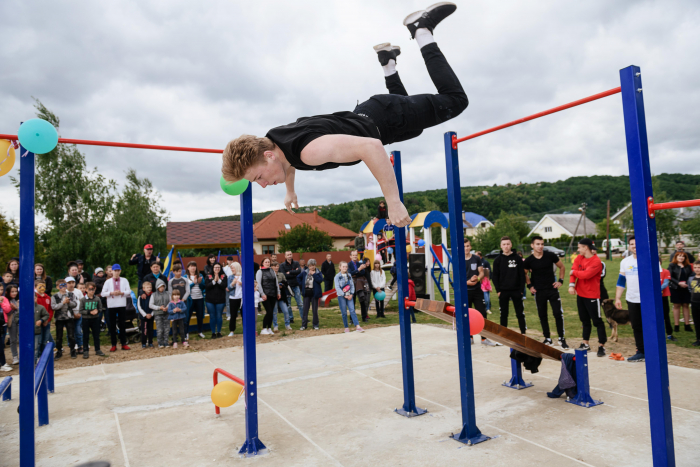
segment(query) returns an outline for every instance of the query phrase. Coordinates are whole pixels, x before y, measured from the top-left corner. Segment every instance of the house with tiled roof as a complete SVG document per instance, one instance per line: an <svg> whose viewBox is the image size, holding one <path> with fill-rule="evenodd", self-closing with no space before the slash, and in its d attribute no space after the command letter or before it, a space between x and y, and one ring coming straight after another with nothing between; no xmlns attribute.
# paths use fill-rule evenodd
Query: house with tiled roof
<svg viewBox="0 0 700 467"><path fill-rule="evenodd" d="M176 249L189 248L197 249L200 248L227 248L231 247L236 248L240 247L241 241L240 221L197 221L195 222L168 222L166 226L166 231L167 245Z"/></svg>
<svg viewBox="0 0 700 467"><path fill-rule="evenodd" d="M343 249L357 234L346 228L330 221L318 215L317 209L310 213L300 213L290 214L287 210L272 211L272 213L260 221L253 225L253 229L256 240L254 243L254 249L256 254L274 254L281 253L277 240L281 232L286 232L298 225L307 224L329 234L333 240L333 247L337 249Z"/></svg>

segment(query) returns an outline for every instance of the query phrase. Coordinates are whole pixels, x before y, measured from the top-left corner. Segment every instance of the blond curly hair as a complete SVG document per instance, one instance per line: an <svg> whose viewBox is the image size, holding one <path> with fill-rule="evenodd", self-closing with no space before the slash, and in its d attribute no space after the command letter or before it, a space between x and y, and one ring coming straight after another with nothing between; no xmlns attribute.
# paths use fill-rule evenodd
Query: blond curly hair
<svg viewBox="0 0 700 467"><path fill-rule="evenodd" d="M237 181L243 179L247 171L253 166L264 162L264 152L273 150L276 146L274 142L265 136L261 138L251 135L242 135L228 143L223 153L222 172L224 179L228 181Z"/></svg>

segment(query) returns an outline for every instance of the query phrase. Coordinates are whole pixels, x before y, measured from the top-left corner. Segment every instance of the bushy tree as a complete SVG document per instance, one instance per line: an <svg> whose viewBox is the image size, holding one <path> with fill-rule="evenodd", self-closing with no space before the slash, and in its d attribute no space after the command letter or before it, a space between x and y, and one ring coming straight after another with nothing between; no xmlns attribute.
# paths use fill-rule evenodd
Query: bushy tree
<svg viewBox="0 0 700 467"><path fill-rule="evenodd" d="M616 224L611 221L610 224L610 238L617 238L624 239L624 233L621 229L619 224ZM607 238L606 231L607 233L607 221L608 220L604 219L596 224L597 237L603 239Z"/></svg>
<svg viewBox="0 0 700 467"><path fill-rule="evenodd" d="M14 219L8 219L3 212L0 211L0 267L2 267L2 271L4 271L5 266L11 257L18 257L19 252L18 231L18 227Z"/></svg>
<svg viewBox="0 0 700 467"><path fill-rule="evenodd" d="M656 211L655 216L657 232L657 241L660 246L661 240L665 244L666 248L674 242L679 237L680 233L679 224L675 210L670 209L668 210ZM661 190L661 183L658 177L654 176L652 179L652 185L654 196L654 202L658 203L670 201L669 197L666 192Z"/></svg>
<svg viewBox="0 0 700 467"><path fill-rule="evenodd" d="M349 216L350 220L343 225L354 232L358 232L363 224L371 219L372 215L369 208L366 204L356 204L349 212ZM325 251L323 250L317 250L320 251Z"/></svg>
<svg viewBox="0 0 700 467"><path fill-rule="evenodd" d="M524 216L502 212L492 227L485 229L479 228L474 238L474 245L476 250L480 250L485 254L492 250L500 248L500 241L501 237L506 236L510 237L515 249L519 248L530 229L526 222L527 218Z"/></svg>
<svg viewBox="0 0 700 467"><path fill-rule="evenodd" d="M280 251L291 251L297 253L330 251L333 245L331 236L327 233L305 223L293 227L288 231L280 231L278 239L279 247Z"/></svg>

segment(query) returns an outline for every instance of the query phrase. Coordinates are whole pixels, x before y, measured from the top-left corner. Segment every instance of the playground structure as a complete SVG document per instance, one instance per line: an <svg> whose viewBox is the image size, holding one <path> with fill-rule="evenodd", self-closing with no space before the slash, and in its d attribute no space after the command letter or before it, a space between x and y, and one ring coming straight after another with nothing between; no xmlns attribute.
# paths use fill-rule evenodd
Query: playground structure
<svg viewBox="0 0 700 467"><path fill-rule="evenodd" d="M445 302L450 302L450 287L452 283L451 272L452 258L447 247L447 230L449 226L448 216L439 211L421 212L414 216L409 226L410 243L415 245L415 229L419 228L423 230L424 249L426 270L426 289L431 300L435 300L435 286ZM440 227L440 242L435 245L431 234L434 227ZM461 222L461 216L458 222Z"/></svg>
<svg viewBox="0 0 700 467"><path fill-rule="evenodd" d="M470 446L488 440L476 425L474 386L467 301L467 285L464 256L458 144L467 140L618 93L622 94L635 230L636 234L642 309L652 447L654 466L675 465L675 459L669 385L669 374L664 335L655 223L652 210L679 207L678 203L653 204L653 199L640 70L632 65L620 71L621 86L586 98L461 138L453 132L447 132L444 137L453 267L454 296L461 406L461 429L453 438ZM246 439L239 454L248 457L263 453L266 447L258 437L258 413L255 329L256 324L253 291L253 249L252 188L250 184L240 196L242 243L241 253L244 285L243 306L244 371ZM35 154L20 146L20 361L33 362L34 345L32 320L34 247L34 194ZM20 365L20 378L23 383L20 389L20 466L35 465L34 396L36 381L32 367L26 364ZM409 418L421 415L427 411L416 406L410 314L401 305L399 308L404 402L396 412ZM221 150L60 139L60 143L213 153L220 154ZM395 248L398 277L398 302L405 305L408 286L406 248ZM401 200L403 196L400 153L396 150L393 154L395 172ZM405 229L395 229L396 245L406 244ZM699 201L684 202L686 207L700 205ZM0 138L16 140L16 135L0 135ZM577 364L582 360L577 354Z"/></svg>

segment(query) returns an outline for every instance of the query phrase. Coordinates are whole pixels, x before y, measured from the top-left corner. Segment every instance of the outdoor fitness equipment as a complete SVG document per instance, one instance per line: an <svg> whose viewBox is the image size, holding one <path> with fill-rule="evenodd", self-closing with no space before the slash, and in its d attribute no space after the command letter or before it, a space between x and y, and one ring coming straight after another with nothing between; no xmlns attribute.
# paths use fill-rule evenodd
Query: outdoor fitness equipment
<svg viewBox="0 0 700 467"><path fill-rule="evenodd" d="M415 228L422 229L424 239L422 244L418 242L418 246L424 246L425 262L427 272L426 277L426 289L431 300L435 300L435 285L444 301L449 302L450 298L449 290L452 280L450 275L452 258L446 246L447 240L447 229L449 225L448 215L439 211L419 212L409 225L410 245L415 244ZM432 227L440 227L440 244L433 244Z"/></svg>

